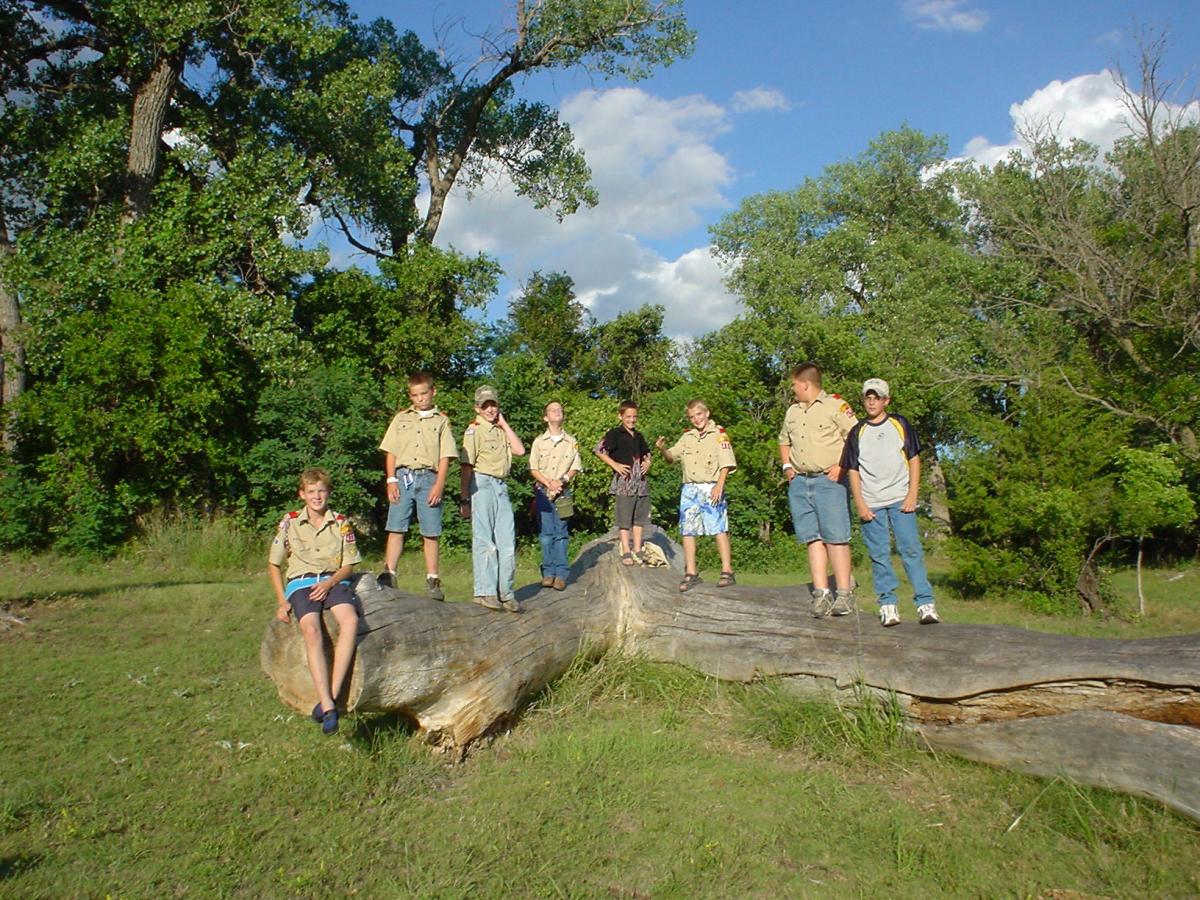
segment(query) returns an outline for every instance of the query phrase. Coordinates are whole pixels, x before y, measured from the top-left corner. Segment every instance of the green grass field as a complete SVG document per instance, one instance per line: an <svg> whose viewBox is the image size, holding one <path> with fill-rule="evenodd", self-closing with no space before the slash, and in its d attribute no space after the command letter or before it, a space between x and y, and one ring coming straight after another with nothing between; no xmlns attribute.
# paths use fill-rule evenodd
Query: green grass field
<svg viewBox="0 0 1200 900"><path fill-rule="evenodd" d="M109 564L54 557L7 558L0 605L27 622L0 634L0 681L4 689L0 736L0 895L8 897L323 896L777 897L782 896L1194 896L1200 893L1200 828L1155 804L1057 781L1032 779L918 751L887 714L872 716L796 699L771 685L727 686L678 668L611 657L575 668L535 702L513 727L457 765L433 756L402 722L388 717L347 717L336 739L281 706L258 664L258 646L274 604L261 566L247 567L237 541L200 552L166 535ZM939 596L944 618L1127 637L1200 630L1200 569L1149 572L1146 619L1045 619L1012 607ZM470 560L456 555L444 565L449 596L466 599ZM401 587L419 588L420 559L406 553ZM795 583L804 579L740 573L742 583ZM536 559L523 556L521 581L534 578ZM1117 573L1118 592L1132 591L1132 575Z"/></svg>

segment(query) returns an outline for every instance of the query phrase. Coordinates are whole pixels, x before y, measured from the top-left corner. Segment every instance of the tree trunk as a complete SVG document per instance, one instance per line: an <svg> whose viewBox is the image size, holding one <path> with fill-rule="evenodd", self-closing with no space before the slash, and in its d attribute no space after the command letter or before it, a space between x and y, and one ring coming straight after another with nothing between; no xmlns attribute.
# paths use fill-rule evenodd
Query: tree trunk
<svg viewBox="0 0 1200 900"><path fill-rule="evenodd" d="M1190 777L1179 762L1195 744L1200 723L1200 635L1131 641L1063 637L998 626L915 625L882 629L868 612L834 620L810 617L806 590L699 586L682 596L677 590L680 550L659 532L652 537L672 560L673 570L622 567L607 541L590 544L575 562L566 592L542 591L531 585L518 593L528 606L522 615L486 610L469 603L442 604L380 587L370 574L359 577L356 590L363 604L357 655L344 701L350 710L398 712L412 719L434 745L459 752L516 715L522 703L563 673L578 655L618 651L685 665L726 681L749 682L772 676L795 691L853 698L864 689L895 694L909 724L933 747L1031 771L1066 771L1079 780L1157 798L1192 816L1200 809L1200 782L1192 753ZM262 663L286 705L307 713L315 699L297 626L272 620L262 646ZM1120 767L1092 771L1087 761L1107 755ZM1023 753L1028 719L1044 728ZM1164 743L1177 748L1169 759L1158 752ZM1073 762L1059 747L1073 747L1079 755ZM1109 719L1070 715L1103 712ZM1108 729L1097 721L1122 723ZM325 626L337 633L331 616Z"/></svg>
<svg viewBox="0 0 1200 900"><path fill-rule="evenodd" d="M939 533L944 536L950 534L952 526L945 475L936 451L928 453L927 480L932 519Z"/></svg>
<svg viewBox="0 0 1200 900"><path fill-rule="evenodd" d="M1143 554L1143 538L1139 535L1136 564L1136 583L1139 608L1139 616L1144 618L1145 614L1145 606L1143 590L1142 572Z"/></svg>
<svg viewBox="0 0 1200 900"><path fill-rule="evenodd" d="M123 221L127 223L145 214L149 210L151 193L158 179L163 131L167 111L176 86L182 73L185 51L181 48L173 53L159 57L145 81L136 90L132 112L126 174Z"/></svg>
<svg viewBox="0 0 1200 900"><path fill-rule="evenodd" d="M4 269L14 254L14 248L9 236L3 208L0 206L0 449L7 451L12 449L13 442L12 423L12 412L15 401L23 394L25 386L25 354L21 326L22 322L18 298L15 290L11 288Z"/></svg>

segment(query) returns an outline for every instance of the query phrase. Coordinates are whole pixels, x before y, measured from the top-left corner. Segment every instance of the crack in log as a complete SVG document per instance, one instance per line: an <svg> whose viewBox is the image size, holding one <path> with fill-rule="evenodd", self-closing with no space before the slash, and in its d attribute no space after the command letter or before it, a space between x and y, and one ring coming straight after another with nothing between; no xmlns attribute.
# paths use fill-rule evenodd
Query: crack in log
<svg viewBox="0 0 1200 900"><path fill-rule="evenodd" d="M946 725L969 725L1061 714L1069 711L1096 710L1113 712L1152 722L1200 727L1200 692L1192 688L1155 685L1124 680L1092 680L1049 683L979 694L950 702L912 697L905 711L922 722Z"/></svg>

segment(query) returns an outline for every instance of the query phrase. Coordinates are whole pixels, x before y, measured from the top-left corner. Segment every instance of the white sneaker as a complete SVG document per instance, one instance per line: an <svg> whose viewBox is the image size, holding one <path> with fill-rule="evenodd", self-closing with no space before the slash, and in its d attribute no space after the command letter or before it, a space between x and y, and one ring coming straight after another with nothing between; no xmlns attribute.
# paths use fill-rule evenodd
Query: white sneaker
<svg viewBox="0 0 1200 900"><path fill-rule="evenodd" d="M814 618L823 618L829 616L833 605L833 593L828 589L813 588L811 592L811 613Z"/></svg>
<svg viewBox="0 0 1200 900"><path fill-rule="evenodd" d="M897 606L893 604L886 604L879 607L881 626L888 627L900 624Z"/></svg>
<svg viewBox="0 0 1200 900"><path fill-rule="evenodd" d="M935 624L941 622L933 602L919 606L917 610L920 624Z"/></svg>

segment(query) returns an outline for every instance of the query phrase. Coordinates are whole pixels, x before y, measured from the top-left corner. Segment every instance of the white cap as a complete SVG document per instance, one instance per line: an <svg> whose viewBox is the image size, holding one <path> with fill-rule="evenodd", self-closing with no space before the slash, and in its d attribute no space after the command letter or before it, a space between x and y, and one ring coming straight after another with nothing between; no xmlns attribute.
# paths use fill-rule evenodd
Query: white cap
<svg viewBox="0 0 1200 900"><path fill-rule="evenodd" d="M870 378L865 381L863 385L862 392L863 396L870 392L874 392L879 398L890 398L890 389L888 384L885 380L878 378Z"/></svg>

